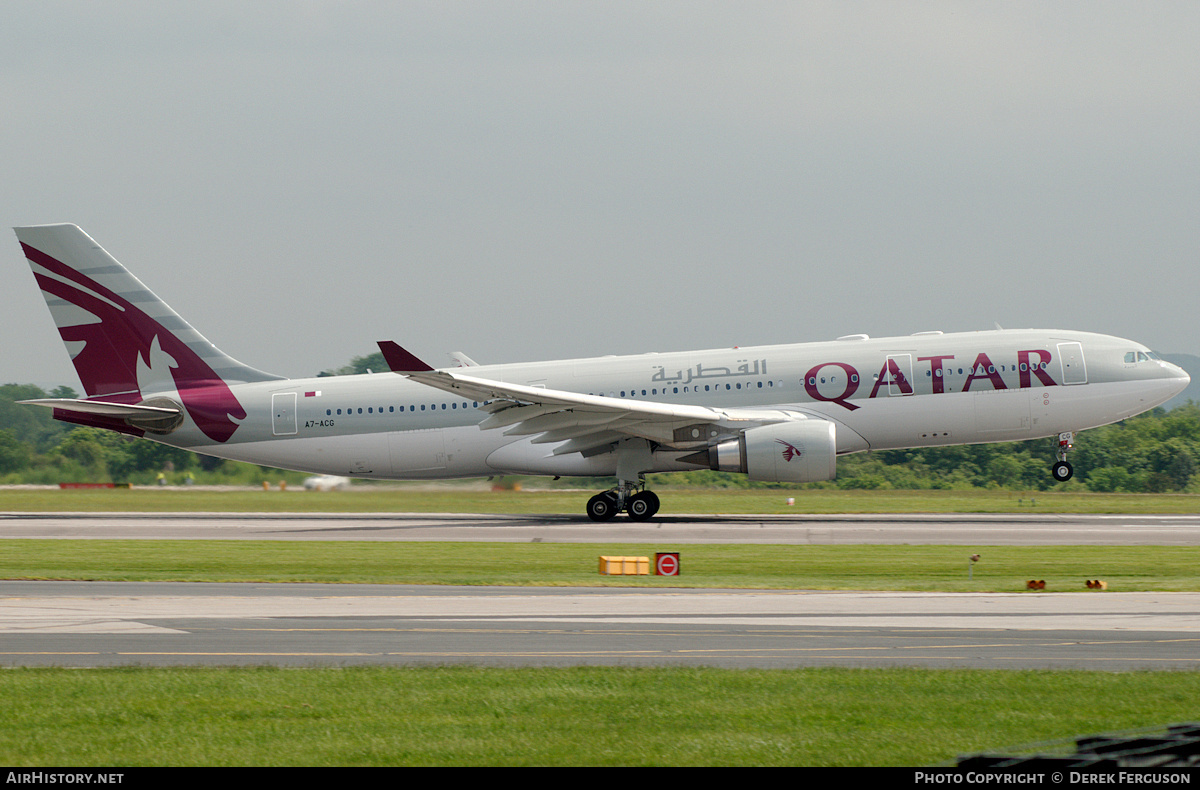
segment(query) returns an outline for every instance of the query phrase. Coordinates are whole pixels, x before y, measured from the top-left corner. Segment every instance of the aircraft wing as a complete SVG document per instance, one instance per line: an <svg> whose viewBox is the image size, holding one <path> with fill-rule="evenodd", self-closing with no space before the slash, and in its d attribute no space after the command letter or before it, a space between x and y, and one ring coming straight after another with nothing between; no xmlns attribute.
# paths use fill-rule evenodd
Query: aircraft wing
<svg viewBox="0 0 1200 790"><path fill-rule="evenodd" d="M461 374L453 370L434 370L390 340L378 344L393 371L426 385L469 399L483 401L482 409L490 415L479 424L483 430L506 428L505 435L534 435L533 443L563 443L552 451L556 455L578 452L588 455L607 451L610 444L625 438L638 437L679 450L696 449L753 427L805 418L777 410L727 409L590 395L510 383Z"/></svg>

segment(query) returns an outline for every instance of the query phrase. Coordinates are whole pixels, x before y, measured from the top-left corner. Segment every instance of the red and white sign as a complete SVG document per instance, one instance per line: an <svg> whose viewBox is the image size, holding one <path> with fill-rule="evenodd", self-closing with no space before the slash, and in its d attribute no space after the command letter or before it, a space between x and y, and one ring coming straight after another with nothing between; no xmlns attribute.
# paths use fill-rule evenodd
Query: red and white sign
<svg viewBox="0 0 1200 790"><path fill-rule="evenodd" d="M666 576L676 576L680 575L680 561L678 552L673 552L669 553L655 553L655 575Z"/></svg>

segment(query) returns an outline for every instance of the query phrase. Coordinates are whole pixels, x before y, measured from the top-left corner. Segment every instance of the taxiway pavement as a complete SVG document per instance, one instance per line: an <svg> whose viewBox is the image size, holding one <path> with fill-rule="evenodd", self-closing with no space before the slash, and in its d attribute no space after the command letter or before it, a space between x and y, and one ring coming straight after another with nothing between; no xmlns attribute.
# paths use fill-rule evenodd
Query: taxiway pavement
<svg viewBox="0 0 1200 790"><path fill-rule="evenodd" d="M15 513L0 513L0 538L36 538L420 541L693 543L1017 545L1200 545L1200 515L935 514L835 515L671 515L640 523L622 517L597 525L582 515L527 515L411 513Z"/></svg>
<svg viewBox="0 0 1200 790"><path fill-rule="evenodd" d="M372 585L120 583L0 581L0 665L110 666L115 665L229 665L342 666L359 664L602 665L703 665L728 667L885 666L1112 669L1200 669L1200 593L1106 593L1002 594L550 588L499 588Z"/></svg>
<svg viewBox="0 0 1200 790"><path fill-rule="evenodd" d="M0 665L57 665L62 666L234 664L318 665L389 664L582 665L706 665L736 667L865 666L1130 669L1200 669L1200 593L1121 593L985 594L648 589L428 587L379 585L217 584L1 581L0 586ZM837 543L995 545L1198 545L1200 517L1104 515L667 516L642 524L619 520L598 525L578 516L404 514L1 513L0 538L315 540L687 543Z"/></svg>

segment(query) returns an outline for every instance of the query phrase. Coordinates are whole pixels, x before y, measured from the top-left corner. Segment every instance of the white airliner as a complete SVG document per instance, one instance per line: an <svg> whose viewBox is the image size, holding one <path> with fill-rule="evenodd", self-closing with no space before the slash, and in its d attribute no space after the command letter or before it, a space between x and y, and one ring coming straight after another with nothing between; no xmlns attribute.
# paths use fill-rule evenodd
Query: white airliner
<svg viewBox="0 0 1200 790"><path fill-rule="evenodd" d="M88 397L26 401L53 408L56 419L123 432L212 456L330 475L383 479L458 478L501 474L615 476L618 485L589 499L586 513L597 522L624 511L634 520L650 519L659 509L659 498L645 487L645 473L707 468L744 473L754 480L798 483L833 479L837 455L871 450L1022 440L1059 435L1059 453L1051 474L1060 481L1073 475L1065 456L1076 431L1121 420L1161 404L1187 387L1189 376L1139 343L1101 334L1055 330L1004 330L878 338L850 334L835 341L482 366L459 353L457 367L435 370L391 341L378 344L393 372L290 380L246 366L219 351L78 227L62 224L16 228L16 232Z"/></svg>

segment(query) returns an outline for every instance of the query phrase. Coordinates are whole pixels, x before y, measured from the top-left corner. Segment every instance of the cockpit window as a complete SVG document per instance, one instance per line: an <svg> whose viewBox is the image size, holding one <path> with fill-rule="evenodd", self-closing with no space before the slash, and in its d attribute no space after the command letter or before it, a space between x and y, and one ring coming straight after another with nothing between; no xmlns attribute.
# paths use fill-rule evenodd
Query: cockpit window
<svg viewBox="0 0 1200 790"><path fill-rule="evenodd" d="M1124 359L1125 364L1131 364L1153 360L1159 360L1158 356L1152 352L1135 351L1125 352Z"/></svg>
<svg viewBox="0 0 1200 790"><path fill-rule="evenodd" d="M1129 351L1124 356L1124 364L1132 364L1136 362L1136 358L1137 352Z"/></svg>
<svg viewBox="0 0 1200 790"><path fill-rule="evenodd" d="M1146 355L1149 359L1157 361L1161 361L1161 358L1157 354L1152 351L1148 351L1150 352L1146 352Z"/></svg>

